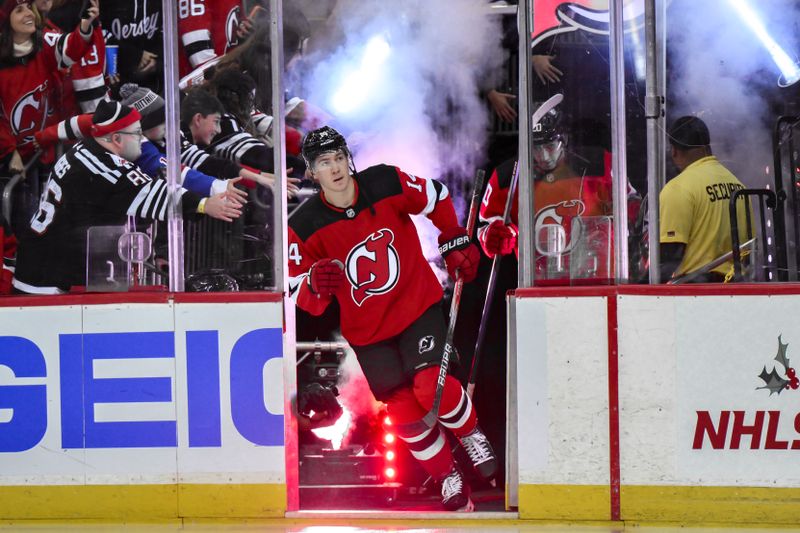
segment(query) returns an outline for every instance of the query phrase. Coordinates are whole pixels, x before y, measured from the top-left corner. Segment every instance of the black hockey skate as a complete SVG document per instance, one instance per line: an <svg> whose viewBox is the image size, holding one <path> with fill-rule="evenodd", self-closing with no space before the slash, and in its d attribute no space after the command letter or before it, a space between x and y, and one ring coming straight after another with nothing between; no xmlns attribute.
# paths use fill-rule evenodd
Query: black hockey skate
<svg viewBox="0 0 800 533"><path fill-rule="evenodd" d="M496 456L488 440L477 425L471 433L459 438L460 441L471 461L475 469L481 478L487 481L491 480L495 475L498 468L498 464Z"/></svg>
<svg viewBox="0 0 800 533"><path fill-rule="evenodd" d="M470 489L463 477L457 466L454 465L452 470L442 481L442 502L446 510L454 511L469 512L474 510L474 505L470 498Z"/></svg>

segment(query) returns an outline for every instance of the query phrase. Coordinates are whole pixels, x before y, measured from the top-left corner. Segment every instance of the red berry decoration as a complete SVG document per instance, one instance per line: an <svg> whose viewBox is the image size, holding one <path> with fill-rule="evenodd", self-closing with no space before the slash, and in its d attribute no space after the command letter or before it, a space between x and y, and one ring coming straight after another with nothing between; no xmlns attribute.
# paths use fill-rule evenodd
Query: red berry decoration
<svg viewBox="0 0 800 533"><path fill-rule="evenodd" d="M795 378L796 374L796 372L794 368L788 368L787 371L787 376L790 378Z"/></svg>

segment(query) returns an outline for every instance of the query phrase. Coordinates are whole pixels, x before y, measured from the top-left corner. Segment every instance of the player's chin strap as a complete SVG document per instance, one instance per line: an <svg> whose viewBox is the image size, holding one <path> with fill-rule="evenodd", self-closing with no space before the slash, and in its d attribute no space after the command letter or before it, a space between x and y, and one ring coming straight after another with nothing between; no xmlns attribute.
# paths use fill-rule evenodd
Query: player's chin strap
<svg viewBox="0 0 800 533"><path fill-rule="evenodd" d="M456 279L451 302L448 327L437 382L433 405L431 409L421 420L401 425L402 431L418 431L433 427L439 422L439 409L449 366L450 358L454 350L453 345L454 331L457 319L463 285L463 281L457 268L455 274ZM477 171L467 222L467 234L470 239L475 228L485 174L482 169Z"/></svg>

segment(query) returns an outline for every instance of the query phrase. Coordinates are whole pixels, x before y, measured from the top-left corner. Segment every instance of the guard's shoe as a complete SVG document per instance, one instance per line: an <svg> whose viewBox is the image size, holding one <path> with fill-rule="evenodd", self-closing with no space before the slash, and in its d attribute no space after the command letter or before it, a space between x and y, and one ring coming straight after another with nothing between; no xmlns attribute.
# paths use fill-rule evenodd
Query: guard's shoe
<svg viewBox="0 0 800 533"><path fill-rule="evenodd" d="M446 510L455 511L469 512L473 511L474 506L470 498L470 490L458 468L454 466L450 473L442 480L442 502Z"/></svg>
<svg viewBox="0 0 800 533"><path fill-rule="evenodd" d="M496 456L488 440L477 425L471 433L464 436L460 437L460 441L468 455L475 469L482 479L487 480L491 480L495 475L498 468L498 464Z"/></svg>

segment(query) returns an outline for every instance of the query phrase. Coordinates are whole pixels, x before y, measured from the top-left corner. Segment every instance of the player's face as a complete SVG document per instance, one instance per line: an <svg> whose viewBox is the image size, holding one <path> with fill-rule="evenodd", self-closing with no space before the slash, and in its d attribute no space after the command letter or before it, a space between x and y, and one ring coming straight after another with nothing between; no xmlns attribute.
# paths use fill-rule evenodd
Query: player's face
<svg viewBox="0 0 800 533"><path fill-rule="evenodd" d="M551 142L539 145L534 145L532 152L536 168L541 171L550 171L554 170L562 158L563 152L563 141L556 140Z"/></svg>
<svg viewBox="0 0 800 533"><path fill-rule="evenodd" d="M318 180L324 191L331 192L341 192L346 190L350 184L351 179L349 168L349 160L347 156L341 151L323 153L315 159L312 170L314 178Z"/></svg>
<svg viewBox="0 0 800 533"><path fill-rule="evenodd" d="M214 113L204 116L198 113L193 120L191 129L193 138L196 144L205 145L209 145L214 137L221 131L220 124L221 117L219 113Z"/></svg>
<svg viewBox="0 0 800 533"><path fill-rule="evenodd" d="M12 11L9 18L10 25L13 33L24 36L29 36L36 32L35 17L30 5L30 4L18 4Z"/></svg>

